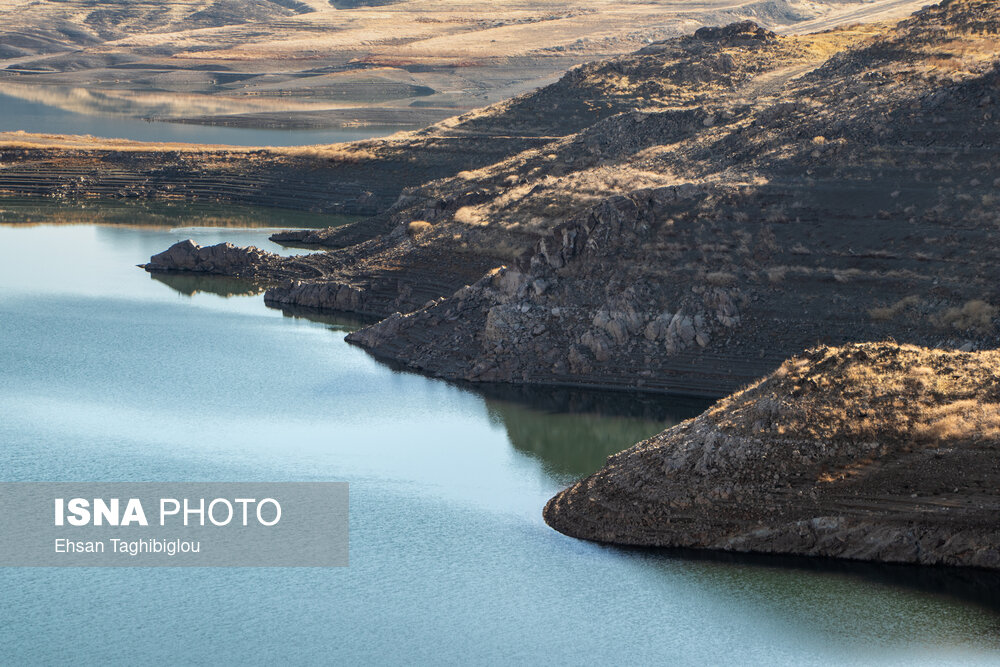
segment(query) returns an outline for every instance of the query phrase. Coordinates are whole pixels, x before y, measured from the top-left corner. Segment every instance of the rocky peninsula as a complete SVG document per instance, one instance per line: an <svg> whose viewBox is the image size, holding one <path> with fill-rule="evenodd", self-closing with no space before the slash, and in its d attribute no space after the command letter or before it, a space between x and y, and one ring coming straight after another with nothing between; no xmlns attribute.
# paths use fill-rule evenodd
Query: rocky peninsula
<svg viewBox="0 0 1000 667"><path fill-rule="evenodd" d="M554 497L543 510L546 522L557 530L575 537L618 544L820 556L889 562L1000 568L1000 359L998 351L967 353L870 342L837 348L819 346L787 361L767 378L721 401L702 414L609 458L604 468Z"/></svg>

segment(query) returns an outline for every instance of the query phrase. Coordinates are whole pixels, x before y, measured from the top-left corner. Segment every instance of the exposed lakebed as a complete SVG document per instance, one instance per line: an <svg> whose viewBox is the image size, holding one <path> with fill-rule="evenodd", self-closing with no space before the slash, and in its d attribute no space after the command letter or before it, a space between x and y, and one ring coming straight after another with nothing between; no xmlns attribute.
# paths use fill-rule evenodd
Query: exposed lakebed
<svg viewBox="0 0 1000 667"><path fill-rule="evenodd" d="M997 575L974 572L722 557L609 548L566 538L543 525L540 508L563 485L600 467L608 455L699 411L696 403L665 398L609 396L554 390L476 392L389 368L342 341L355 322L333 316L305 320L267 308L253 290L193 278L180 285L154 279L134 266L183 237L205 244L226 240L294 254L266 241L270 229L194 227L206 219L193 214L170 225L0 225L0 467L4 481L54 480L173 481L337 480L351 482L351 566L337 569L6 569L0 575L5 599L0 624L4 653L14 663L167 661L359 663L520 661L684 664L727 661L805 664L1000 660L1000 611L987 592ZM109 632L94 632L92 618Z"/></svg>

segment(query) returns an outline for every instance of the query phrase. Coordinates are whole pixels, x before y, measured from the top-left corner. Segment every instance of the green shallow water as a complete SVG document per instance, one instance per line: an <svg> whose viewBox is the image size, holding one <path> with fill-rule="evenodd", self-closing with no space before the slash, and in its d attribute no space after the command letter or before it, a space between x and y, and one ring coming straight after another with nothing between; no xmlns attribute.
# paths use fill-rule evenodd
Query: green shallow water
<svg viewBox="0 0 1000 667"><path fill-rule="evenodd" d="M698 411L698 405L674 399L611 396L555 390L480 392L388 368L341 340L356 322L329 317L314 321L267 309L255 291L230 281L156 280L134 266L182 237L194 236L203 243L225 240L277 250L260 229L76 225L0 226L0 472L4 481L50 480L167 481L337 480L351 482L351 566L337 569L0 569L0 656L5 664L168 662L190 664L459 664L480 663L831 664L1000 663L1000 605L995 574L620 549L576 541L546 528L539 513L546 500L566 483L599 467L607 455Z"/></svg>

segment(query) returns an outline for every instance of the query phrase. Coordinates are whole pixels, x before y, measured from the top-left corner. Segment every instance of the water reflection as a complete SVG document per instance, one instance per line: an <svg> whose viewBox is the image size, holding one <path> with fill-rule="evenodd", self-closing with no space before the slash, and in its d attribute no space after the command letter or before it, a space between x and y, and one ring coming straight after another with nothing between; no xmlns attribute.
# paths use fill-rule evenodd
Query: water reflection
<svg viewBox="0 0 1000 667"><path fill-rule="evenodd" d="M682 421L700 414L712 402L704 400L673 396L641 394L629 392L614 393L558 387L509 387L487 386L474 389L485 397L490 418L505 428L508 438L515 449L540 461L548 473L560 481L586 476L603 466L607 457Z"/></svg>
<svg viewBox="0 0 1000 667"><path fill-rule="evenodd" d="M607 457L682 421L696 416L712 404L710 400L682 396L629 392L612 392L560 386L521 386L453 381L448 383L483 397L488 416L491 422L505 429L508 439L514 449L540 462L548 475L560 483L593 473L603 465ZM307 308L281 306L283 315L328 324L332 331L345 334L375 322L378 318ZM392 360L376 359L378 363L396 372L413 373L412 369Z"/></svg>
<svg viewBox="0 0 1000 667"><path fill-rule="evenodd" d="M122 99L104 100L89 94L80 97L87 103L82 105L68 104L79 89L64 91L69 97L54 91L55 97L30 96L24 91L5 88L25 98L0 92L0 131L19 131L48 134L70 134L153 142L178 142L248 146L285 146L338 143L384 136L413 127L387 125L364 127L334 127L322 129L279 129L207 125L151 120L108 112L108 107L122 103ZM177 100L178 96L170 94L157 99L132 98L132 113L143 113L140 108L144 105L149 113L175 112L160 105L164 99ZM187 97L183 103L195 109L197 100Z"/></svg>
<svg viewBox="0 0 1000 667"><path fill-rule="evenodd" d="M603 465L607 457L704 411L713 401L698 398L631 392L613 392L557 386L520 386L459 382L448 382L483 397L490 422L504 428L508 439L515 450L538 461L549 476L561 483L593 473ZM331 330L345 334L379 320L347 313L281 306L282 314L330 325ZM392 360L376 359L378 363L396 372L413 373L412 369Z"/></svg>
<svg viewBox="0 0 1000 667"><path fill-rule="evenodd" d="M921 593L959 598L994 612L1000 612L1000 573L972 568L934 567L853 561L839 559L781 555L751 554L691 549L609 548L648 557L665 567L672 559L705 564L717 586L727 588L733 581L719 574L724 571L741 572L731 566L755 571L759 582L776 601L803 592L789 589L790 572L814 573L829 582L850 578L864 580L882 586L903 587ZM996 643L1000 646L1000 615L991 617L997 630Z"/></svg>
<svg viewBox="0 0 1000 667"><path fill-rule="evenodd" d="M346 335L346 334L378 321L379 318L366 316L354 313L328 310L322 310L304 307L292 307L284 306L280 309L283 316L294 319L302 319L326 325L332 331Z"/></svg>
<svg viewBox="0 0 1000 667"><path fill-rule="evenodd" d="M200 293L211 294L224 298L262 295L269 286L247 279L227 276L204 274L158 272L148 274L151 279L168 287L178 293L190 297ZM360 328L377 322L379 318L363 316L355 313L300 307L283 306L278 308L284 317L305 320L325 325L331 331L345 335Z"/></svg>
<svg viewBox="0 0 1000 667"><path fill-rule="evenodd" d="M210 293L226 298L237 296L250 296L260 294L265 291L265 287L252 281L228 276L208 275L195 275L183 273L151 273L150 278L167 286L179 293L189 297L199 293Z"/></svg>
<svg viewBox="0 0 1000 667"><path fill-rule="evenodd" d="M285 98L225 96L174 91L146 91L131 89L99 89L60 85L37 85L0 82L0 94L27 104L32 103L74 114L142 119L149 118L163 119L265 112L288 112L330 108L337 105L328 102L321 104Z"/></svg>
<svg viewBox="0 0 1000 667"><path fill-rule="evenodd" d="M59 200L25 197L1 197L0 202L0 223L28 225L33 224L75 224L147 227L167 227L188 226L226 228L322 228L339 226L357 221L363 217L230 204L171 201L131 201L92 199L84 200Z"/></svg>

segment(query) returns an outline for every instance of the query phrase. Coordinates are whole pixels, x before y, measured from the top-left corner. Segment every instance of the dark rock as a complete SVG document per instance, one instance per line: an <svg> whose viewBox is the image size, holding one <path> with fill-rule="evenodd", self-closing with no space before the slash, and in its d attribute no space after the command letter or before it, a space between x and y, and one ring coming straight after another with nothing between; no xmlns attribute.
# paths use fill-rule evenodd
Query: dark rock
<svg viewBox="0 0 1000 667"><path fill-rule="evenodd" d="M251 269L258 269L262 264L273 263L281 259L278 255L261 250L255 247L238 247L230 243L223 243L212 246L202 247L190 240L186 240L177 243L166 250L151 257L150 262L142 266L149 272L181 271L236 276L240 276Z"/></svg>

